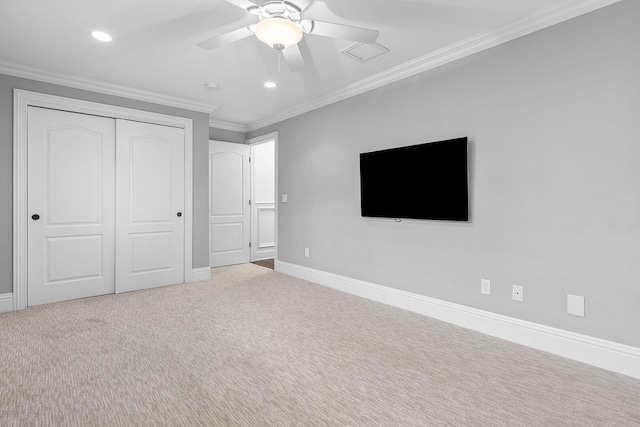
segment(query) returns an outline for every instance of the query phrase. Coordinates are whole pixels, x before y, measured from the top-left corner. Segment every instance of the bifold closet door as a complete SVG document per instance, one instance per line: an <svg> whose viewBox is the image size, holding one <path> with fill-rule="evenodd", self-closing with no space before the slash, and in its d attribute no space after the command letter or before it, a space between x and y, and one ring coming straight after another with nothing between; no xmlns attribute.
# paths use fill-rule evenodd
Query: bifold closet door
<svg viewBox="0 0 640 427"><path fill-rule="evenodd" d="M123 120L116 120L116 284L116 292L123 292L184 282L184 129Z"/></svg>
<svg viewBox="0 0 640 427"><path fill-rule="evenodd" d="M114 293L114 278L115 196L114 192L115 148L115 119L38 108L29 106L28 113L28 270L28 306L58 301Z"/></svg>

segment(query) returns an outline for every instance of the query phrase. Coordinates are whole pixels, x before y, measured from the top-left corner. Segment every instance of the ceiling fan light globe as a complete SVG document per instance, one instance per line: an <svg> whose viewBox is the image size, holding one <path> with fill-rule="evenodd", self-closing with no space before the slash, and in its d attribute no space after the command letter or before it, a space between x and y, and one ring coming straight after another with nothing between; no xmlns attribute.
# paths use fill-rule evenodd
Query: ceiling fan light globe
<svg viewBox="0 0 640 427"><path fill-rule="evenodd" d="M264 19L257 24L255 28L255 33L258 39L271 47L276 48L277 45L280 49L280 50L296 44L302 39L303 32L299 25L287 19L275 17L275 18Z"/></svg>

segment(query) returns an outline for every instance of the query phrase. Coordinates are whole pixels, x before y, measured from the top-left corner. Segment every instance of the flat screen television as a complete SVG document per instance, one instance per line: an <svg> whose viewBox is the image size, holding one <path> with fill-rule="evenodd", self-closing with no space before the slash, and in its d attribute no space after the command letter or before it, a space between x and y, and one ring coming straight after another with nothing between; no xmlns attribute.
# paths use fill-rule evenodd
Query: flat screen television
<svg viewBox="0 0 640 427"><path fill-rule="evenodd" d="M363 217L379 217L399 219L414 219L452 221L469 221L468 184L468 146L466 137L365 153L360 153L361 213Z"/></svg>

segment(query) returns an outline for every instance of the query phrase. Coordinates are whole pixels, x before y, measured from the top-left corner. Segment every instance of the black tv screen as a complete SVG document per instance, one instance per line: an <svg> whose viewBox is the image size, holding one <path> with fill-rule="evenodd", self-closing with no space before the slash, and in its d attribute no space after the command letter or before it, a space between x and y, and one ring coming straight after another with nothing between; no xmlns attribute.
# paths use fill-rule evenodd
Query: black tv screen
<svg viewBox="0 0 640 427"><path fill-rule="evenodd" d="M468 160L467 137L360 154L361 202L361 212L363 217L374 217L418 219L450 221L468 221Z"/></svg>

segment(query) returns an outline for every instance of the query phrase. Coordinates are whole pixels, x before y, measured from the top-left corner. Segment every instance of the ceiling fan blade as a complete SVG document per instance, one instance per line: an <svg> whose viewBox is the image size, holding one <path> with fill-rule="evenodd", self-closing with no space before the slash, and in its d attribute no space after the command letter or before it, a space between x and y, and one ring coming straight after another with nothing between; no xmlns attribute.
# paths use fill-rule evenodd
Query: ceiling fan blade
<svg viewBox="0 0 640 427"><path fill-rule="evenodd" d="M312 0L292 0L294 1L289 2L295 4L296 7L300 9L301 12L308 8L311 4L314 1ZM286 1L288 0L284 0Z"/></svg>
<svg viewBox="0 0 640 427"><path fill-rule="evenodd" d="M244 27L225 34L208 39L198 43L197 45L202 48L206 50L212 50L227 44L229 44L242 39L253 35L254 34L248 27Z"/></svg>
<svg viewBox="0 0 640 427"><path fill-rule="evenodd" d="M310 32L310 34L318 35L354 41L369 44L374 43L379 35L379 31L339 24L317 21L313 20L313 27Z"/></svg>
<svg viewBox="0 0 640 427"><path fill-rule="evenodd" d="M294 72L303 69L305 64L298 44L296 44L282 50L283 57L290 71Z"/></svg>
<svg viewBox="0 0 640 427"><path fill-rule="evenodd" d="M257 6L257 3L253 1L249 0L226 0L227 2L239 7L245 10L246 11L250 8Z"/></svg>

